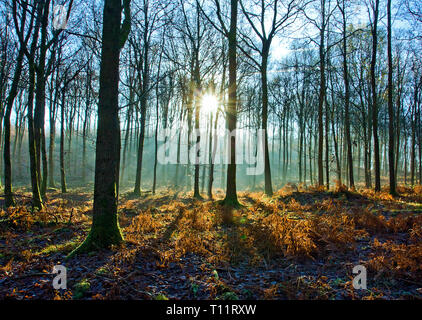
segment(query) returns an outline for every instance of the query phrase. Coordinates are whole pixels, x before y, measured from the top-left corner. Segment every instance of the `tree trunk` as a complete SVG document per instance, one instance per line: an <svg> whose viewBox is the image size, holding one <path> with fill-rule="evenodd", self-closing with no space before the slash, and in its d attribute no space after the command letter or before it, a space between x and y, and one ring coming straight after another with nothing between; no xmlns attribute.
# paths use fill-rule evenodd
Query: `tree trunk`
<svg viewBox="0 0 422 320"><path fill-rule="evenodd" d="M345 91L345 130L347 150L347 157L349 180L349 186L351 189L355 189L353 168L353 164L352 147L350 131L350 117L349 113L350 97L350 92L349 79L347 59L347 34L346 13L345 0L343 0L342 5L343 27L343 38L342 42L343 52L343 72Z"/></svg>
<svg viewBox="0 0 422 320"><path fill-rule="evenodd" d="M394 130L394 120L393 97L393 67L392 60L391 37L391 0L387 0L387 39L388 45L387 49L388 53L388 103L389 125L389 142L388 149L389 171L390 194L394 196L396 195L396 185L394 155L394 145L395 141Z"/></svg>
<svg viewBox="0 0 422 320"><path fill-rule="evenodd" d="M261 128L264 132L264 165L265 187L265 193L268 197L273 195L270 164L268 142L267 124L268 114L268 91L267 70L267 66L269 50L269 44L267 48L263 49L262 62L261 76L262 86L262 124Z"/></svg>
<svg viewBox="0 0 422 320"><path fill-rule="evenodd" d="M8 96L4 120L4 178L5 184L4 188L5 198L5 206L8 207L16 205L13 198L12 185L12 171L10 155L10 118L14 100L17 94L19 80L21 75L23 58L24 53L22 49L20 49L16 62L16 67L10 91Z"/></svg>
<svg viewBox="0 0 422 320"><path fill-rule="evenodd" d="M100 82L98 112L95 172L93 218L91 230L87 238L75 252L87 251L100 248L108 248L112 245L120 244L124 239L120 229L117 212L119 177L120 143L120 132L118 112L118 104L119 66L120 50L126 39L122 39L121 15L122 5L120 0L105 0L104 6L103 23L102 46L100 69ZM124 2L125 14L125 19L123 26L130 17L129 0Z"/></svg>
<svg viewBox="0 0 422 320"><path fill-rule="evenodd" d="M64 142L65 138L64 129L64 125L65 103L65 89L64 87L62 91L61 102L61 115L60 136L60 170L61 186L61 190L62 194L67 192L66 181L65 171L64 158Z"/></svg>
<svg viewBox="0 0 422 320"><path fill-rule="evenodd" d="M231 0L230 29L228 36L229 76L229 81L228 106L226 110L227 126L230 133L236 129L237 115L237 63L236 59L237 41L236 37L237 29L237 16L238 0ZM238 206L239 204L237 196L236 181L236 138L230 136L230 161L227 167L226 195L224 201L224 205L234 206ZM228 215L225 222L231 222L232 216Z"/></svg>
<svg viewBox="0 0 422 320"><path fill-rule="evenodd" d="M320 30L319 58L320 60L320 87L319 92L318 115L318 186L324 186L323 167L323 137L324 133L323 126L323 110L326 90L325 85L325 47L324 43L325 39L325 0L323 0L322 3L323 4L322 11L322 26Z"/></svg>
<svg viewBox="0 0 422 320"><path fill-rule="evenodd" d="M380 174L380 157L379 150L378 127L378 105L376 87L376 76L375 71L377 54L378 38L377 29L379 9L379 0L375 0L374 19L372 29L372 37L373 43L372 47L371 70L371 82L372 104L372 125L374 141L374 156L375 178L375 191L381 191Z"/></svg>

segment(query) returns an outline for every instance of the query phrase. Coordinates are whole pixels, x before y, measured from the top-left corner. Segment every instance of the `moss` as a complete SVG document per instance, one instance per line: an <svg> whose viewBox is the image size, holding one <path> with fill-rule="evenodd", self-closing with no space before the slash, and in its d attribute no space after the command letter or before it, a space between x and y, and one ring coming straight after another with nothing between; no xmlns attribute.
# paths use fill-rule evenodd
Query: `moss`
<svg viewBox="0 0 422 320"><path fill-rule="evenodd" d="M89 291L90 287L90 284L88 280L87 279L83 279L75 285L73 289L73 298L76 299L80 299L84 297L87 291Z"/></svg>
<svg viewBox="0 0 422 320"><path fill-rule="evenodd" d="M49 255L60 252L66 253L70 252L77 247L78 243L78 240L73 240L60 244L53 244L46 247L39 252L38 255Z"/></svg>
<svg viewBox="0 0 422 320"><path fill-rule="evenodd" d="M197 294L199 290L199 285L197 283L191 282L191 290L194 297L196 297Z"/></svg>
<svg viewBox="0 0 422 320"><path fill-rule="evenodd" d="M241 217L238 222L240 224L247 224L248 223L248 219L245 217Z"/></svg>
<svg viewBox="0 0 422 320"><path fill-rule="evenodd" d="M13 207L16 205L15 200L14 202L13 194L11 193L5 193L5 204L6 208Z"/></svg>
<svg viewBox="0 0 422 320"><path fill-rule="evenodd" d="M60 227L62 228L59 228L53 231L55 233L67 233L73 231L69 228L65 227Z"/></svg>
<svg viewBox="0 0 422 320"><path fill-rule="evenodd" d="M109 274L109 272L106 268L102 267L99 268L94 272L98 275L105 275Z"/></svg>
<svg viewBox="0 0 422 320"><path fill-rule="evenodd" d="M217 296L217 300L239 300L239 298L236 293L230 291L226 291L228 292L225 292L218 297Z"/></svg>
<svg viewBox="0 0 422 320"><path fill-rule="evenodd" d="M108 217L105 215L101 215L103 217L97 218L97 222L92 224L91 230L88 235L84 242L74 250L67 256L67 259L71 258L78 254L84 253L88 253L99 250L104 249L110 249L114 245L119 245L123 243L124 239L118 222L118 218L117 214L113 217Z"/></svg>
<svg viewBox="0 0 422 320"><path fill-rule="evenodd" d="M219 203L220 204L224 206L237 209L242 207L242 206L238 200L237 197L231 198L232 197L227 197L223 200L220 200Z"/></svg>
<svg viewBox="0 0 422 320"><path fill-rule="evenodd" d="M339 287L342 286L344 286L345 282L345 280L341 278L337 278L333 280L332 279L332 284Z"/></svg>
<svg viewBox="0 0 422 320"><path fill-rule="evenodd" d="M195 193L193 197L195 198L193 199L200 200L204 200L204 198L198 193L196 195Z"/></svg>
<svg viewBox="0 0 422 320"><path fill-rule="evenodd" d="M248 300L249 300L253 299L253 295L252 291L251 291L248 289L243 289L242 291L243 297L244 295L243 299Z"/></svg>
<svg viewBox="0 0 422 320"><path fill-rule="evenodd" d="M163 294L159 294L155 296L154 299L155 300L169 300L168 297L167 297Z"/></svg>

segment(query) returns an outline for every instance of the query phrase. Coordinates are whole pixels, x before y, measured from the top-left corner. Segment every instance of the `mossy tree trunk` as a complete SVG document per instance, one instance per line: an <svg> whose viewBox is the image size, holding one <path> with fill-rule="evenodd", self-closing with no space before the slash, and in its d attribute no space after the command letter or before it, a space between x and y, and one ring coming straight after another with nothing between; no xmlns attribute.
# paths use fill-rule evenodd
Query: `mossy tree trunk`
<svg viewBox="0 0 422 320"><path fill-rule="evenodd" d="M117 210L118 200L119 169L120 155L120 132L118 112L119 59L120 55L120 50L127 38L130 28L130 1L124 0L125 19L121 27L122 4L120 0L105 0L103 18L103 26L99 98L98 113L95 170L94 197L93 220L91 230L86 240L72 254L89 251L101 248L108 248L112 245L118 245L124 240L119 226Z"/></svg>

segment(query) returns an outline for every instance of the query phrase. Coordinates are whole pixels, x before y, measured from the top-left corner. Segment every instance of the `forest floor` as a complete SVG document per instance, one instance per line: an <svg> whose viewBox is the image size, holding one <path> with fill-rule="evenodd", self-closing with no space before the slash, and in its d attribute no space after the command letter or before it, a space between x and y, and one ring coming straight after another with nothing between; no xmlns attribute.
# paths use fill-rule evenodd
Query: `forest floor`
<svg viewBox="0 0 422 320"><path fill-rule="evenodd" d="M92 216L92 194L85 189L72 189L66 194L50 189L46 209L40 212L31 212L29 205L30 193L22 188L17 191L18 207L0 213L0 299L422 299L422 187L409 188L399 187L400 196L394 199L385 190L377 194L370 190L348 191L344 186L331 191L287 185L269 198L260 193L238 193L242 208L227 212L218 201L194 200L187 194L161 190L157 195L148 194L134 199L128 192L120 197L119 214L120 224L126 241L124 245L105 251L81 255L69 259L65 257L88 235ZM53 290L53 265L64 264L67 269L67 290ZM356 264L367 267L367 289L353 289L353 268ZM233 214L233 223L229 225L222 224L222 216ZM216 190L216 199L223 198L223 191Z"/></svg>

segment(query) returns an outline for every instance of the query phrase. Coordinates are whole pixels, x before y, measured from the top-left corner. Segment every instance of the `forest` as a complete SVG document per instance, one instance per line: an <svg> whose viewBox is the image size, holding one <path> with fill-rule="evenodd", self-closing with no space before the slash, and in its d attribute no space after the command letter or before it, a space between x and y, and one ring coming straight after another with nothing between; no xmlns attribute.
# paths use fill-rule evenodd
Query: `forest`
<svg viewBox="0 0 422 320"><path fill-rule="evenodd" d="M0 2L0 271L0 300L422 300L422 2L416 0L6 0Z"/></svg>

